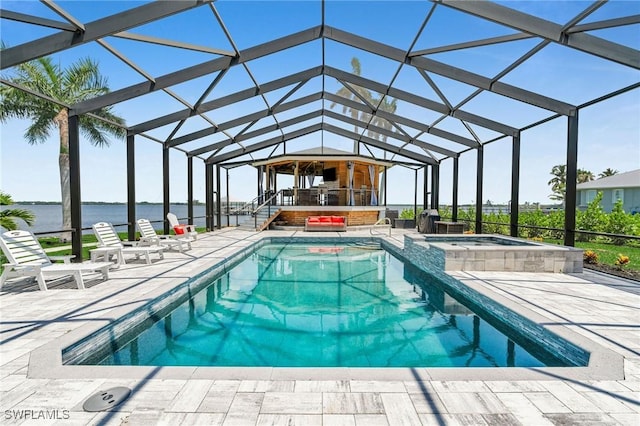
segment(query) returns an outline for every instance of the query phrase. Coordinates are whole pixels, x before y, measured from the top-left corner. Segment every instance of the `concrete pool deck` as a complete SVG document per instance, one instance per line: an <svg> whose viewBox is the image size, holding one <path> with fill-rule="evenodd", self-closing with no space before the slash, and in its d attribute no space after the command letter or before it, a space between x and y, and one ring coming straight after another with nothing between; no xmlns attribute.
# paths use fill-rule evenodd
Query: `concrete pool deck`
<svg viewBox="0 0 640 426"><path fill-rule="evenodd" d="M321 233L294 231L248 232L231 228L200 235L192 250L182 253L168 251L164 260L152 263L132 262L110 273L109 281L87 280L87 290L78 290L71 280L64 282L45 293L38 291L36 284L8 283L0 294L0 403L2 424L73 424L262 425L295 424L305 425L456 424L523 424L528 425L561 424L640 424L640 284L589 272L574 274L472 271L451 272L456 278L474 288L496 295L505 303L533 313L547 327L562 327L603 350L601 354L612 354L601 378L557 373L550 369L535 374L521 369L503 369L501 375L489 377L471 370L424 369L408 376L405 371L389 370L385 378L357 369L316 369L315 373L298 369L277 370L242 368L222 370L181 368L177 376L174 368L117 367L120 375L99 367L61 367L50 363L46 350L89 329L102 326L128 311L263 237L297 235L343 237L371 237L368 229ZM133 389L129 399L109 412L89 413L82 410L82 403L95 392L122 385ZM393 229L390 237L376 235L402 247L407 230Z"/></svg>

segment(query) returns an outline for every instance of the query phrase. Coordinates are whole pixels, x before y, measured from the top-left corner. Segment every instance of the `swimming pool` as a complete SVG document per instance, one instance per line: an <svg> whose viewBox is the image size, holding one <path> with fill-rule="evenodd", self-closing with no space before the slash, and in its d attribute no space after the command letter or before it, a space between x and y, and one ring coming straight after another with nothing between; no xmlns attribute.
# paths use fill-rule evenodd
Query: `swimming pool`
<svg viewBox="0 0 640 426"><path fill-rule="evenodd" d="M273 243L268 241L257 245L232 268L220 268L200 284L180 289L64 350L64 364L104 365L336 367L485 367L508 366L530 367L575 365L569 360L517 333L507 324L499 324L486 312L473 313L468 307L447 293L442 282L385 251L346 243Z"/></svg>

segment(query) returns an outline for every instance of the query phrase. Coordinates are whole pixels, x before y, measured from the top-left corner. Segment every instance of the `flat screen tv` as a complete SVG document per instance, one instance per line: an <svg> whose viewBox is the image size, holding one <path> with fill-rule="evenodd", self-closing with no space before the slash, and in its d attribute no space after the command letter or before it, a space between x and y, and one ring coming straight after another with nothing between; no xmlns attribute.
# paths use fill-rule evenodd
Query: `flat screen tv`
<svg viewBox="0 0 640 426"><path fill-rule="evenodd" d="M325 182L329 182L336 181L337 179L336 173L336 169L335 167L333 168L329 168L323 169L323 181Z"/></svg>

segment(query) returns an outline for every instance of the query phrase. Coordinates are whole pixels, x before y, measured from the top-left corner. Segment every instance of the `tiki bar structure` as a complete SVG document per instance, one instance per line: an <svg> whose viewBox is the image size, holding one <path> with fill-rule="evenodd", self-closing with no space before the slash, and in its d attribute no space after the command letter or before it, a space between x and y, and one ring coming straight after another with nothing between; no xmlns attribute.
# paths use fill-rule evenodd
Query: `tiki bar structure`
<svg viewBox="0 0 640 426"><path fill-rule="evenodd" d="M253 163L263 176L262 182L266 182L266 186L259 185L258 194L266 203L270 200L280 207L279 213L272 219L282 224L298 226L304 225L305 217L317 215L329 215L346 216L348 225L373 225L382 215L386 207L380 205L380 196L384 197L384 191L380 192L380 177L394 163L377 160L330 148L316 148L275 157ZM279 190L277 184L279 175L289 175L293 177L293 187Z"/></svg>

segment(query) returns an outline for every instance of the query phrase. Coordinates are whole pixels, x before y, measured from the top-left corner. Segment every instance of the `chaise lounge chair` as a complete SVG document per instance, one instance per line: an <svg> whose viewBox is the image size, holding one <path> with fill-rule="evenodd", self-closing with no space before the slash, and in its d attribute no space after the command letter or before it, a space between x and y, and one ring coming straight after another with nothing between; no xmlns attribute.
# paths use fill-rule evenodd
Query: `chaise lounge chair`
<svg viewBox="0 0 640 426"><path fill-rule="evenodd" d="M44 291L48 290L45 277L59 278L65 276L73 276L79 290L85 288L83 274L100 272L105 280L109 279L108 270L113 264L109 262L98 262L70 263L71 256L48 257L39 242L31 232L22 230L5 232L0 239L0 246L10 263L4 265L4 270L0 278L0 291L7 279L22 276L36 277L40 290ZM65 263L53 263L52 260L63 260Z"/></svg>
<svg viewBox="0 0 640 426"><path fill-rule="evenodd" d="M138 219L137 225L141 235L140 240L140 245L156 245L167 246L169 249L176 247L180 253L185 249L185 245L188 249L192 248L191 244L192 240L190 237L183 238L171 235L158 235L148 219Z"/></svg>
<svg viewBox="0 0 640 426"><path fill-rule="evenodd" d="M137 260L142 256L144 256L147 264L151 264L150 253L157 253L160 259L164 258L163 252L164 247L158 245L152 246L138 246L134 244L125 246L114 229L111 223L101 222L93 225L92 228L99 242L99 246L95 251L91 251L92 256L96 253L103 252L106 258L112 252L117 256L119 264L125 264L124 255L129 254L134 254Z"/></svg>
<svg viewBox="0 0 640 426"><path fill-rule="evenodd" d="M176 215L171 212L167 213L167 218L169 222L170 226L174 231L176 235L180 236L181 235L186 235L196 240L198 234L194 225L190 225L180 224Z"/></svg>

